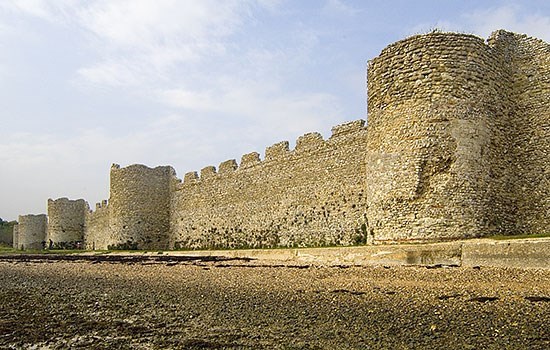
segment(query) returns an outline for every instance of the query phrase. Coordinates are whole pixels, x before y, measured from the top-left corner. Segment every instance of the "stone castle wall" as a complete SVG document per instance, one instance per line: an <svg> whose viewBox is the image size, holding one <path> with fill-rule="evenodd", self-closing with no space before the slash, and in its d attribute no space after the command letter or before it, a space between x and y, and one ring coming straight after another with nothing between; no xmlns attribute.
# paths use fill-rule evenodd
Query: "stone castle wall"
<svg viewBox="0 0 550 350"><path fill-rule="evenodd" d="M91 250L107 250L109 246L120 244L121 242L115 240L109 228L109 209L107 200L105 200L101 203L97 203L96 206L95 211L91 211L86 215L85 224L85 230L84 234L85 248Z"/></svg>
<svg viewBox="0 0 550 350"><path fill-rule="evenodd" d="M0 243L5 244L9 246L13 246L13 228L18 223L14 221L10 222L2 222L0 219Z"/></svg>
<svg viewBox="0 0 550 350"><path fill-rule="evenodd" d="M365 163L364 150L367 137L364 121L356 121L333 128L332 136L326 142L318 133L306 134L297 140L295 149L291 151L287 142L281 142L266 149L265 158L262 162L256 152L242 157L239 167L234 160L223 162L216 173L214 167L207 167L201 170L200 179L194 172L186 174L183 184L179 185L172 199L171 247L186 248L251 247L255 248L266 247L316 246L329 245L348 245L365 240L366 224L365 212L366 204L364 193L365 180L364 173Z"/></svg>
<svg viewBox="0 0 550 350"><path fill-rule="evenodd" d="M368 82L369 137L367 159L367 188L369 228L377 241L416 240L434 240L473 237L498 233L508 234L542 232L548 227L550 210L548 206L549 103L548 44L541 41L498 30L486 43L477 37L462 34L436 33L412 37L389 46L376 58L369 63ZM529 80L521 76L530 74Z"/></svg>
<svg viewBox="0 0 550 350"><path fill-rule="evenodd" d="M540 232L547 232L550 224L550 45L542 40L527 37L527 36L498 30L489 40L489 45L498 50L503 62L502 66L506 69L513 84L510 90L513 103L513 116L511 128L508 132L513 132L511 152L514 160L512 170L515 175L514 183L510 184L515 194L515 203L514 212L517 219L516 230L523 233Z"/></svg>
<svg viewBox="0 0 550 350"><path fill-rule="evenodd" d="M170 201L172 192L177 181L174 169L169 166L162 166L152 169L142 165L133 165L123 168L117 165L112 165L110 175L109 228L112 240L119 248L148 249L167 249L169 240L168 234L170 227Z"/></svg>
<svg viewBox="0 0 550 350"><path fill-rule="evenodd" d="M370 229L376 240L386 241L401 240L435 240L478 236L506 229L509 207L501 203L500 191L509 180L510 158L505 156L508 145L504 131L508 126L510 105L507 81L493 52L481 39L470 35L434 33L409 38L391 45L382 51L381 55L369 62L368 83L369 134L367 159L367 189Z"/></svg>
<svg viewBox="0 0 550 350"><path fill-rule="evenodd" d="M85 215L84 240L88 249L245 248L321 246L410 241L441 241L498 234L545 233L550 225L550 48L548 42L498 30L486 41L468 34L436 33L414 36L390 45L368 64L368 124L361 120L334 127L331 137L325 141L319 133L306 134L297 140L295 149L290 150L288 141L267 147L263 161L256 152L244 155L239 164L234 160L225 161L217 168L210 166L186 174L182 183L176 178L174 169L168 166L154 168L138 165L111 167L110 198ZM66 220L61 216L75 217L74 211L62 209L53 222ZM30 231L22 224L23 233Z"/></svg>
<svg viewBox="0 0 550 350"><path fill-rule="evenodd" d="M73 200L66 198L60 198L55 200L49 199L47 208L48 214L47 239L48 245L51 241L53 247L66 247L69 245L74 245L78 242L84 242L84 237L85 219L89 209L87 202L83 199Z"/></svg>
<svg viewBox="0 0 550 350"><path fill-rule="evenodd" d="M20 215L18 220L16 246L17 249L43 249L46 241L47 217L45 214L34 215L30 214L28 215Z"/></svg>

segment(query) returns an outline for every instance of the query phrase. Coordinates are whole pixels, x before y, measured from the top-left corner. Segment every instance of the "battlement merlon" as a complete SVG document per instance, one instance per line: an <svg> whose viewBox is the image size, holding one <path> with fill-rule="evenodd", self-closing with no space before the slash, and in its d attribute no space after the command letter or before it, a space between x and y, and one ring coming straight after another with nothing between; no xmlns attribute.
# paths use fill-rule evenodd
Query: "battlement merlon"
<svg viewBox="0 0 550 350"><path fill-rule="evenodd" d="M304 150L308 150L320 148L324 144L324 140L321 134L317 132L310 132L312 133L307 133L299 137L296 141L296 145L295 150L299 152Z"/></svg>
<svg viewBox="0 0 550 350"><path fill-rule="evenodd" d="M235 159L231 159L220 163L218 173L221 174L225 174L234 172L238 167L238 165Z"/></svg>
<svg viewBox="0 0 550 350"><path fill-rule="evenodd" d="M288 155L290 151L289 146L289 142L287 141L283 141L266 148L265 153L265 161L269 161L277 159L283 158Z"/></svg>
<svg viewBox="0 0 550 350"><path fill-rule="evenodd" d="M107 208L108 204L108 200L102 200L101 202L97 202L95 205L96 210L100 209Z"/></svg>
<svg viewBox="0 0 550 350"><path fill-rule="evenodd" d="M239 169L245 169L253 166L260 163L261 162L259 153L255 152L251 152L242 156L240 164Z"/></svg>
<svg viewBox="0 0 550 350"><path fill-rule="evenodd" d="M193 183L196 183L199 179L198 173L195 171L190 171L192 172L187 172L184 176L184 180L183 182L185 185Z"/></svg>
<svg viewBox="0 0 550 350"><path fill-rule="evenodd" d="M216 167L214 166L207 166L203 168L202 167L200 174L200 180L203 180L215 177L217 173L216 171Z"/></svg>
<svg viewBox="0 0 550 350"><path fill-rule="evenodd" d="M365 125L365 120L361 119L342 124L335 126L331 129L332 134L330 139L338 138L339 137L366 130Z"/></svg>

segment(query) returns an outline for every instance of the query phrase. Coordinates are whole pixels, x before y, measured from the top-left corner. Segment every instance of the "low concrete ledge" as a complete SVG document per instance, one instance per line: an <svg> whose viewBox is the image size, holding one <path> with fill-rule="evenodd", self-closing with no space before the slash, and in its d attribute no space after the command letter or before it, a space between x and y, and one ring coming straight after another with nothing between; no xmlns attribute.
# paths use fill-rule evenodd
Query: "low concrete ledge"
<svg viewBox="0 0 550 350"><path fill-rule="evenodd" d="M353 266L382 265L386 266L399 265L430 266L462 266L471 267L476 266L550 269L550 238L532 238L500 241L489 239L478 239L450 242L426 244L407 244L313 248L221 250L181 251L135 251L89 252L66 254L60 254L52 258L47 254L0 254L3 260L31 259L60 260L81 260L81 256L105 256L104 261L118 261L148 259L162 262L179 261L207 261L228 264L302 266Z"/></svg>
<svg viewBox="0 0 550 350"><path fill-rule="evenodd" d="M286 249L259 249L237 250L196 251L178 252L183 255L194 256L205 256L216 255L235 258L251 258L266 261L276 261L288 263L323 265L333 266L339 265L442 265L459 266L461 261L461 243L457 242L446 243L407 245L362 246L346 247L314 248Z"/></svg>
<svg viewBox="0 0 550 350"><path fill-rule="evenodd" d="M218 250L214 251L198 251L176 252L179 254L193 256L222 256L234 258L249 258L264 262L276 262L288 264L306 264L331 266L342 265L408 265L431 266L475 266L498 267L535 268L550 269L550 238L540 238L536 239L519 239L499 241L488 239L477 239L442 243L422 244L407 244L317 248L283 249Z"/></svg>
<svg viewBox="0 0 550 350"><path fill-rule="evenodd" d="M467 266L483 266L506 267L529 268L550 268L550 238L542 238L540 239L512 240L500 241L486 240L464 241L462 248L462 265Z"/></svg>

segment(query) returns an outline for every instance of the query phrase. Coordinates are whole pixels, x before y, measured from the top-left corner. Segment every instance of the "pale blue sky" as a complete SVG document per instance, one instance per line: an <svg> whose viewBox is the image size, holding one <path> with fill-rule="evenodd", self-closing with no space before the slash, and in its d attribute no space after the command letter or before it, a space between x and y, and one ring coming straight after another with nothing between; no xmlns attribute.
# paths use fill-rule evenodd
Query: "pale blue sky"
<svg viewBox="0 0 550 350"><path fill-rule="evenodd" d="M282 140L293 141L305 132L318 131L328 138L331 126L365 117L365 64L389 44L410 35L428 31L434 27L476 34L485 38L493 31L501 28L527 34L550 41L550 0L519 1L415 0L406 1L286 0L0 0L0 214L3 219L16 219L18 214L45 213L47 198L85 198L93 208L95 202L108 198L108 180L110 164L173 165L180 178L187 172L234 158L239 161L242 154L257 151L263 154L265 147Z"/></svg>

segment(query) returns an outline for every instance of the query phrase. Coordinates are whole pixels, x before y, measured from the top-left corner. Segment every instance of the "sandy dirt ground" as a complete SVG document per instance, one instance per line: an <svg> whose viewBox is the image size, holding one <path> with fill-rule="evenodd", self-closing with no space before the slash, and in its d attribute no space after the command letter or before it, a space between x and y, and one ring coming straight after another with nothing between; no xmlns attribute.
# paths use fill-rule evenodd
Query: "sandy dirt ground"
<svg viewBox="0 0 550 350"><path fill-rule="evenodd" d="M117 259L80 261L9 259L0 259L0 349L550 349L550 270L489 268L359 267L280 266L251 261L214 259L178 260Z"/></svg>

